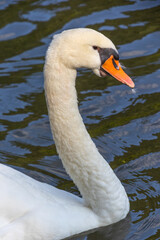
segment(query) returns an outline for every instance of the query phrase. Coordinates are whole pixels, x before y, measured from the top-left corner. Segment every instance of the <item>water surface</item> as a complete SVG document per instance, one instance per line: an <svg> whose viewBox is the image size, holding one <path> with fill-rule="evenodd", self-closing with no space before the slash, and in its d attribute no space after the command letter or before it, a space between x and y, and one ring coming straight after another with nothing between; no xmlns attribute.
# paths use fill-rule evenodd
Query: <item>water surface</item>
<svg viewBox="0 0 160 240"><path fill-rule="evenodd" d="M0 2L0 124L0 162L11 166L34 178L78 195L80 194L72 181L66 173L57 154L50 130L43 86L43 69L45 52L54 34L66 29L78 27L89 27L99 31L112 39L119 51L122 64L126 66L126 70L136 83L136 92L134 93L126 86L111 78L99 78L93 74L91 70L78 70L77 87L80 111L89 132L102 155L106 158L126 189L131 203L131 211L126 219L113 225L77 236L73 239L116 240L156 240L160 239L160 73L159 68L160 62L159 58L160 54L159 45L160 34L159 23L159 1L124 1L120 0L114 1L101 1L63 0L30 0L26 1L10 0Z"/></svg>

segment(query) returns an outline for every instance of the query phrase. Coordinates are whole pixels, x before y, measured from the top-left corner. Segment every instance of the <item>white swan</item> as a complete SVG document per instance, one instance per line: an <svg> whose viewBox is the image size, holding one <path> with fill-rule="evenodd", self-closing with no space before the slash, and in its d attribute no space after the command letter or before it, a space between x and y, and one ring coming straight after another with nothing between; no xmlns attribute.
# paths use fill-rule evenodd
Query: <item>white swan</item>
<svg viewBox="0 0 160 240"><path fill-rule="evenodd" d="M45 81L45 90L50 121L52 131L57 150L65 168L82 194L82 199L70 193L59 190L47 184L39 182L7 166L0 164L0 240L53 240L62 239L87 230L114 223L126 217L129 210L129 201L123 186L112 170L109 165L100 154L85 128L83 121L79 113L77 103L77 97L75 88L76 68L83 67L91 68L99 76L105 76L107 72L122 82L134 88L132 80L124 73L119 64L118 59L118 53L112 42L102 34L90 29L75 29L62 32L61 34L55 36L48 49L46 59L44 71Z"/></svg>

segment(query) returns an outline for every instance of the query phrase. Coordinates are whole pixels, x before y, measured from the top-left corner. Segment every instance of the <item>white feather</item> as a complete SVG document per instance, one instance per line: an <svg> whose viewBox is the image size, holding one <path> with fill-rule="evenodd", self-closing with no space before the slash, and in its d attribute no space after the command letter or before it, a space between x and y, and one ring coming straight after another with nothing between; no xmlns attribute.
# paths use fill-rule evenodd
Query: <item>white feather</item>
<svg viewBox="0 0 160 240"><path fill-rule="evenodd" d="M113 223L125 218L129 210L129 202L125 191L122 185L106 161L100 154L90 137L84 125L78 110L76 90L75 89L76 67L85 67L93 69L100 69L100 59L98 53L92 48L92 44L101 47L116 49L111 41L103 35L91 29L75 29L61 33L54 38L47 52L46 61L44 70L45 82L45 91L51 127L57 150L66 170L78 187L82 195L83 199L35 180L11 168L1 164L0 169L0 240L58 240L84 231Z"/></svg>

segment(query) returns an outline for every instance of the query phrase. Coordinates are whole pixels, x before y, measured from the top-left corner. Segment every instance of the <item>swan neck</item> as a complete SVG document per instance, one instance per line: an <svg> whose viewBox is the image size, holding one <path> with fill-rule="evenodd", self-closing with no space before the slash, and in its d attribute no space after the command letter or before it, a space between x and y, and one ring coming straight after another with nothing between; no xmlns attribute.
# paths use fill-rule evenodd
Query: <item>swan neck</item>
<svg viewBox="0 0 160 240"><path fill-rule="evenodd" d="M94 212L103 219L108 219L108 223L112 223L117 220L117 216L112 214L117 208L118 210L117 214L121 215L120 218L128 212L128 199L124 189L120 182L106 161L100 154L90 137L85 127L82 119L78 110L77 97L75 86L76 71L74 69L70 69L60 64L50 64L46 61L44 72L45 76L45 91L50 121L51 128L57 151L67 172L77 186L87 206L91 207ZM119 206L118 201L121 201L121 206ZM125 207L127 210L123 211Z"/></svg>

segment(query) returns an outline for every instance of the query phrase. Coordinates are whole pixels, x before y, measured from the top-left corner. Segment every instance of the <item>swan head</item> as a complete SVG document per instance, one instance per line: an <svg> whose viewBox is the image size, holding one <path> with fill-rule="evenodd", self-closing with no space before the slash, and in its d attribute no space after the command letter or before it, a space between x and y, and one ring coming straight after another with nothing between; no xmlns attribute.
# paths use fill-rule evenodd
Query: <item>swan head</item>
<svg viewBox="0 0 160 240"><path fill-rule="evenodd" d="M77 28L79 29L74 29L63 31L62 33L55 35L53 40L49 48L48 52L56 52L56 57L59 57L59 61L64 64L68 68L75 69L83 67L92 69L95 74L100 77L104 77L110 75L123 83L128 85L129 87L134 88L134 84L130 77L123 71L120 65L119 60L119 55L117 50L115 46L109 38L98 32L92 29L84 28Z"/></svg>

